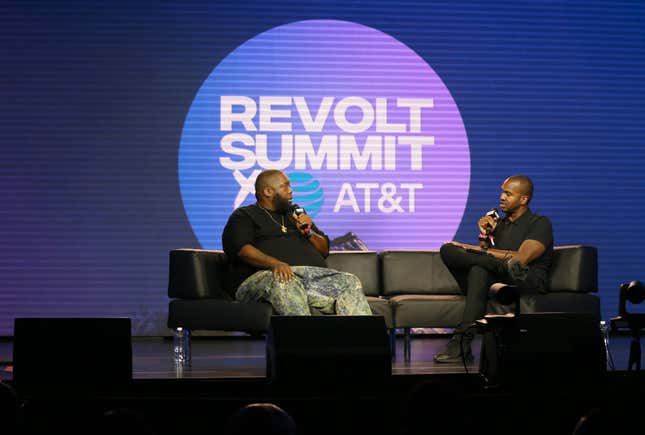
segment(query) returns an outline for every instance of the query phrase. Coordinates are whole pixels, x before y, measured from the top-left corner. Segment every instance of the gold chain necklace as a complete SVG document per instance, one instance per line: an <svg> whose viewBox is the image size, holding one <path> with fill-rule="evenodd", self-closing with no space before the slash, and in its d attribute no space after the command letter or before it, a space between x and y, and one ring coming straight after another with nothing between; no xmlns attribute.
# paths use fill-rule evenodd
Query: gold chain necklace
<svg viewBox="0 0 645 435"><path fill-rule="evenodd" d="M282 223L281 225L277 220L276 221L269 211L264 208L258 204L256 202L256 205L260 208L265 211L272 221L276 223L279 227L280 225L281 230L283 233L287 233L287 228L284 224L284 215L281 215L281 219Z"/></svg>

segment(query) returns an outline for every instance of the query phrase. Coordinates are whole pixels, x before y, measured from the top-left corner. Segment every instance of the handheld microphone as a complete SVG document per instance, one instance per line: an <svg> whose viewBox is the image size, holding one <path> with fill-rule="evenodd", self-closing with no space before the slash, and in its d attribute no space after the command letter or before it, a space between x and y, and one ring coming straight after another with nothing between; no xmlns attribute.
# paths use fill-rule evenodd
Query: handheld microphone
<svg viewBox="0 0 645 435"><path fill-rule="evenodd" d="M298 216L302 214L306 214L306 213L305 209L301 207L297 204L293 204L292 209L292 214L296 216ZM303 236L304 235L306 239L311 237L311 230L308 224L304 224L299 227L303 232Z"/></svg>
<svg viewBox="0 0 645 435"><path fill-rule="evenodd" d="M484 234L480 234L479 238L480 246L484 249L495 246L494 237L491 233L492 233L493 229L492 225L487 224L484 230ZM487 212L485 216L489 216L498 221L500 218L497 208L493 208Z"/></svg>
<svg viewBox="0 0 645 435"><path fill-rule="evenodd" d="M485 216L489 216L496 220L496 221L500 219L500 216L497 209L493 208L487 212ZM487 225L485 234L488 235L492 232L493 229L491 225Z"/></svg>

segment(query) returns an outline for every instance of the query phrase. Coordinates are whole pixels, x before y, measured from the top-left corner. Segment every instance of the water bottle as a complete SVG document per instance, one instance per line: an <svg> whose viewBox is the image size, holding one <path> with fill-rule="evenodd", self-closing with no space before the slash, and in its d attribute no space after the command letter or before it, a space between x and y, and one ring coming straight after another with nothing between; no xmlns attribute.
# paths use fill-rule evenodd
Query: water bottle
<svg viewBox="0 0 645 435"><path fill-rule="evenodd" d="M174 351L174 362L177 364L184 364L190 362L190 331L185 329L181 327L174 328L173 353Z"/></svg>
<svg viewBox="0 0 645 435"><path fill-rule="evenodd" d="M605 349L606 357L606 361L609 366L609 368L613 370L613 363L609 349L609 328L604 320L600 320L600 329Z"/></svg>

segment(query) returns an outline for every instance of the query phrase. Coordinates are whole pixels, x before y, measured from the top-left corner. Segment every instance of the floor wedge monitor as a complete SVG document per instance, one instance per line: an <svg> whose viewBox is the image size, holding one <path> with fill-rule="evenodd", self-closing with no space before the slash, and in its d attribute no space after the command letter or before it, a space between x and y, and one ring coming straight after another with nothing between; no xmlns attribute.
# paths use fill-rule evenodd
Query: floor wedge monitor
<svg viewBox="0 0 645 435"><path fill-rule="evenodd" d="M14 383L18 392L26 394L51 394L103 391L112 391L126 386L132 380L132 362L131 323L129 318L16 318L14 325L14 346L13 351L14 373Z"/></svg>
<svg viewBox="0 0 645 435"><path fill-rule="evenodd" d="M334 388L345 385L381 385L391 377L391 357L386 326L382 316L272 316L267 343L267 377L271 383L283 385L316 387L321 388L326 386Z"/></svg>
<svg viewBox="0 0 645 435"><path fill-rule="evenodd" d="M480 364L480 371L490 383L503 384L513 388L542 387L555 385L576 384L588 385L597 384L606 371L606 362L604 345L597 316L583 313L549 312L521 314L517 317L487 316L487 328L483 337Z"/></svg>

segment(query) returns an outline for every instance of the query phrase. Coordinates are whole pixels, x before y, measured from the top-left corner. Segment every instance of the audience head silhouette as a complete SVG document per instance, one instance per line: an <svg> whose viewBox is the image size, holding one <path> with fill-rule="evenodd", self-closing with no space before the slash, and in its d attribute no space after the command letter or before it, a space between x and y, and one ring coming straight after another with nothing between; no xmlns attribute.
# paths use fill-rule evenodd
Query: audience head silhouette
<svg viewBox="0 0 645 435"><path fill-rule="evenodd" d="M245 406L236 411L229 421L228 435L296 435L296 426L294 421L290 415L281 408L271 403L253 403Z"/></svg>

